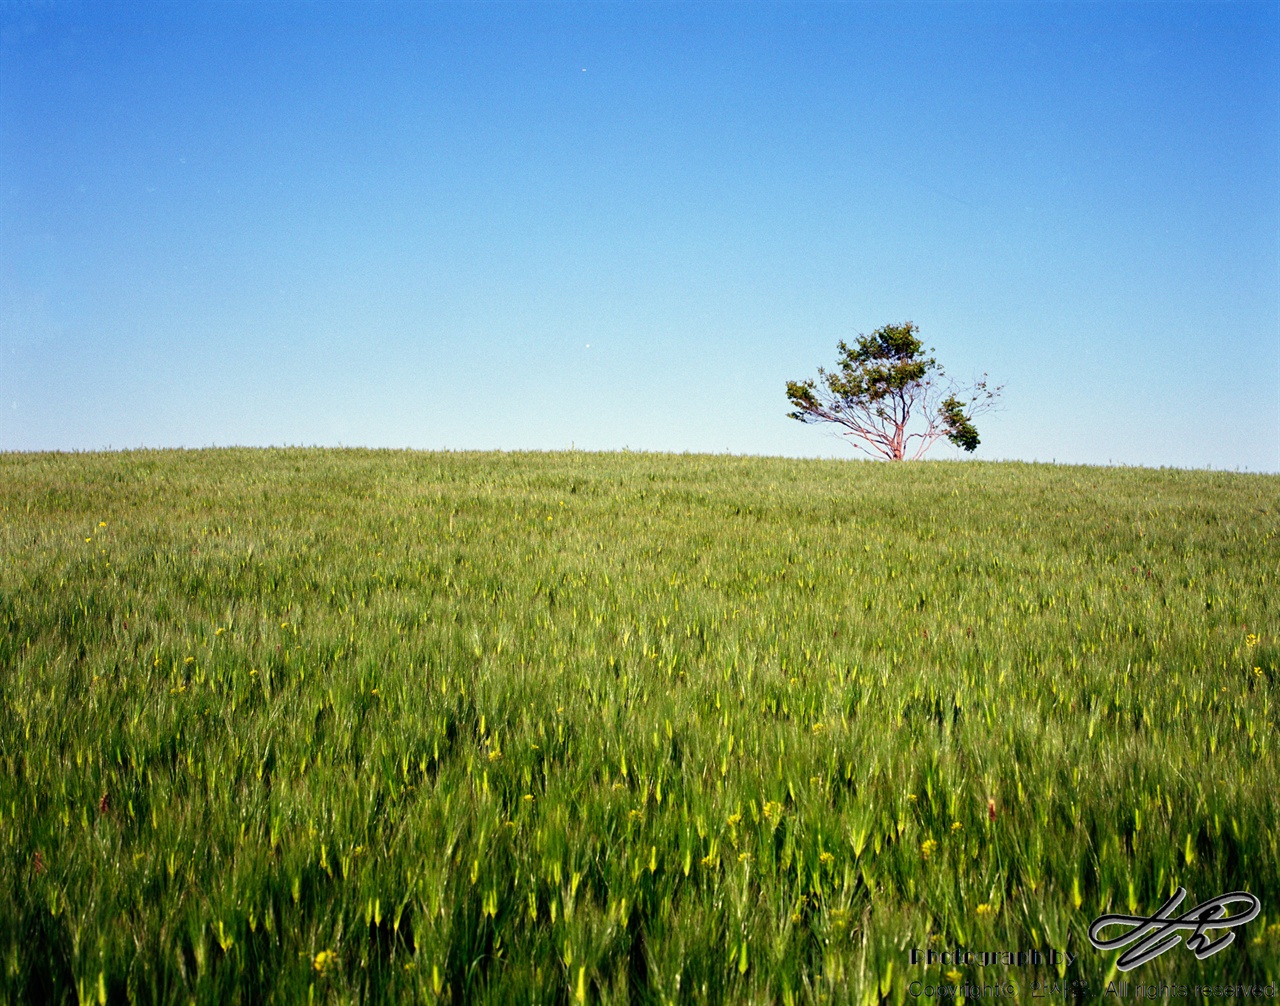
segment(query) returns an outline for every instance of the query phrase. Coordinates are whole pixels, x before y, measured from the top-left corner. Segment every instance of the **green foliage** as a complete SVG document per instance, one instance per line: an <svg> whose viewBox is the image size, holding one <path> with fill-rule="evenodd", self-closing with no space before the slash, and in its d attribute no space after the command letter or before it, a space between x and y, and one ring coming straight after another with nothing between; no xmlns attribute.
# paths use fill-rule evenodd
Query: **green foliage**
<svg viewBox="0 0 1280 1006"><path fill-rule="evenodd" d="M946 374L917 336L918 327L910 322L882 326L870 335L860 335L852 348L843 341L838 343L838 370L829 372L819 367L819 381L786 382L786 393L794 409L788 417L807 423L829 423L843 426L855 445L871 455L899 461L908 458L911 441L919 440L913 457L921 458L935 440L945 435L954 444L971 453L980 443L973 417L991 407L1002 389L989 387L984 377L969 390L967 401L959 398L953 389L944 400L940 383ZM923 417L923 428L911 429L913 417Z"/></svg>
<svg viewBox="0 0 1280 1006"><path fill-rule="evenodd" d="M814 414L819 407L815 393L815 383L811 380L803 382L787 381L786 386L787 396L798 409L794 412L788 413L789 417L804 422L815 422Z"/></svg>
<svg viewBox="0 0 1280 1006"><path fill-rule="evenodd" d="M842 340L838 344L838 371L830 373L819 367L819 374L825 391L848 403L865 402L874 403L919 383L939 367L933 357L925 357L923 343L915 336L918 327L908 322L902 325L885 325L869 336L860 335L853 348ZM789 416L804 422L823 421L816 413L815 382L790 382L786 383L788 397L798 409Z"/></svg>
<svg viewBox="0 0 1280 1006"><path fill-rule="evenodd" d="M908 322L902 325L885 325L869 336L859 335L854 349L842 341L838 344L840 373L827 384L833 392L848 398L864 398L874 402L922 381L937 365L933 357L925 357L923 343L915 336L918 327Z"/></svg>
<svg viewBox="0 0 1280 1006"><path fill-rule="evenodd" d="M941 403L941 414L948 438L952 443L968 452L972 452L980 443L978 432L964 412L964 404L952 394Z"/></svg>
<svg viewBox="0 0 1280 1006"><path fill-rule="evenodd" d="M948 979L906 961L910 947L1067 947L1084 955L1078 975L1096 983L1113 959L1086 946L1085 928L1102 911L1154 910L1179 883L1193 902L1242 887L1260 896L1266 914L1205 965L1178 947L1129 979L1280 979L1277 715L1280 683L1275 586L1280 484L1276 476L987 464L902 466L695 456L221 450L74 455L0 455L0 1000L14 1002L838 1002L907 1001L907 981ZM989 981L1003 969L960 968L963 978ZM1021 984L1046 970L1010 969Z"/></svg>

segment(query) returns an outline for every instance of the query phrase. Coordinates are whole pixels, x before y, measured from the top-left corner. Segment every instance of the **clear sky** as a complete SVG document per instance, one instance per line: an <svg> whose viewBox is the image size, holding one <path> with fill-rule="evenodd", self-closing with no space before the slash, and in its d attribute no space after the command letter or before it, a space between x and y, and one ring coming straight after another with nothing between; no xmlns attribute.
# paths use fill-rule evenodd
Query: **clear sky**
<svg viewBox="0 0 1280 1006"><path fill-rule="evenodd" d="M859 457L846 443L788 419L784 385L834 363L836 341L908 318L958 379L987 372L1006 388L1003 410L983 419L977 457L1280 470L1280 4L553 4L7 3L0 3L0 450L309 443L432 448L630 449Z"/></svg>

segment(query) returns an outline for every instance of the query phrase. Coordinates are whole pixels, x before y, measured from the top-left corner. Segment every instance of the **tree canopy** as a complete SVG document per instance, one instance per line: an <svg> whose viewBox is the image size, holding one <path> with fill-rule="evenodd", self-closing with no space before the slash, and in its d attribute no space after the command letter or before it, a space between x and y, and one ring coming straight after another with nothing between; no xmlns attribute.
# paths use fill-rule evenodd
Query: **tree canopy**
<svg viewBox="0 0 1280 1006"><path fill-rule="evenodd" d="M973 418L993 407L1003 388L989 386L986 375L963 389L955 384L918 337L918 327L909 321L899 325L887 324L868 335L859 335L853 347L841 340L836 369L829 372L819 367L817 381L787 381L786 393L795 410L787 415L804 423L831 423L842 427L854 446L875 457L897 460L919 459L940 437L971 453L981 443Z"/></svg>

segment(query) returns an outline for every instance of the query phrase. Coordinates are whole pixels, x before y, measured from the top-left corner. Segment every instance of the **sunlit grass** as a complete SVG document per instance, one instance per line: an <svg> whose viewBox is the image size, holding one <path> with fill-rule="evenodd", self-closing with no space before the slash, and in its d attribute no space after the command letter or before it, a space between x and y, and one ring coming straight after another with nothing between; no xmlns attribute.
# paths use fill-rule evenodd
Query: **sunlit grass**
<svg viewBox="0 0 1280 1006"><path fill-rule="evenodd" d="M1216 961L1241 978L1280 978L1280 760L1276 752L1280 477L1220 473L979 464L884 465L696 456L232 450L0 456L0 974L8 997L20 1001L318 1001L903 1002L910 979L944 976L906 963L910 947L1068 948L1084 957L1072 975L1104 979L1114 957L1090 949L1084 931L1103 911L1154 910L1181 884L1192 903L1241 887L1261 897L1264 913ZM1197 977L1206 969L1181 947L1130 976Z"/></svg>

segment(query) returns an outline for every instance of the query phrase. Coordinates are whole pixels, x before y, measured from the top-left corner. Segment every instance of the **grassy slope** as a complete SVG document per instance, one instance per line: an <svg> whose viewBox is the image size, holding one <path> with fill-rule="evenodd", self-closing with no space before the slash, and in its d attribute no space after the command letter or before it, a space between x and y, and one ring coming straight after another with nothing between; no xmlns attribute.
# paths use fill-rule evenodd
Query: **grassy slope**
<svg viewBox="0 0 1280 1006"><path fill-rule="evenodd" d="M0 455L0 984L11 998L97 996L167 1002L432 999L757 1001L903 999L907 980L941 975L906 963L909 947L1069 947L1084 958L1068 975L1098 982L1114 958L1087 947L1087 923L1106 909L1153 911L1178 883L1194 902L1244 886L1261 897L1265 914L1208 968L1180 947L1129 976L1280 978L1277 707L1280 685L1280 478L1240 474L985 464L886 465L694 456L220 450L89 455Z"/></svg>

